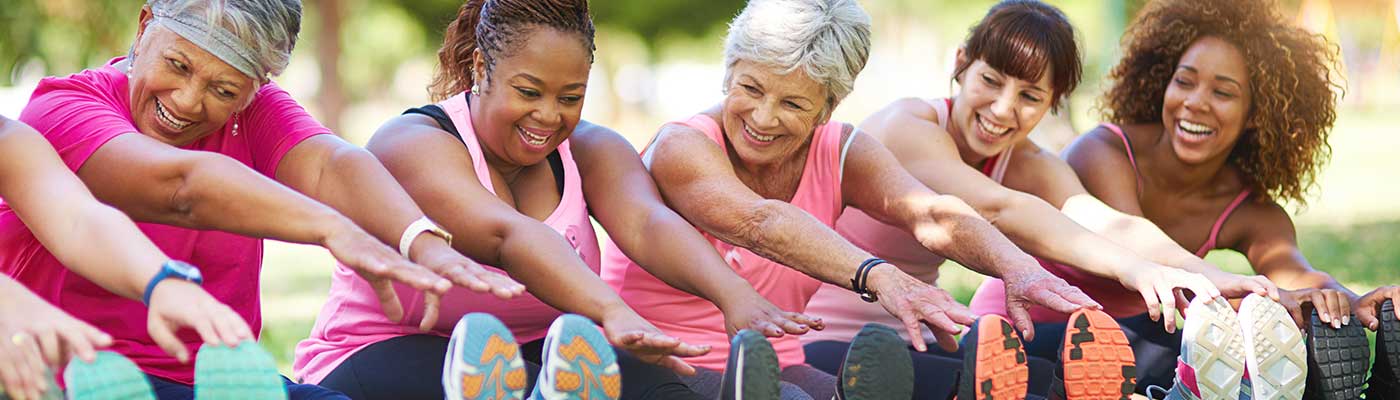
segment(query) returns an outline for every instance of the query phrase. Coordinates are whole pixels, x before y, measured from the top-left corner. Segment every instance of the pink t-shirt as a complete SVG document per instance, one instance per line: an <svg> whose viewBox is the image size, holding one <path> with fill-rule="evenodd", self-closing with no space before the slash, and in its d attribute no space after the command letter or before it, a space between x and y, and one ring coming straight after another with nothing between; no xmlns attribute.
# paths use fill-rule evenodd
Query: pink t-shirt
<svg viewBox="0 0 1400 400"><path fill-rule="evenodd" d="M706 300L669 286L626 257L610 240L605 249L603 277L635 311L666 333L692 344L712 346L712 351L706 355L685 359L693 365L717 371L725 368L729 348L729 341L723 316L716 306ZM798 188L790 203L804 210L828 226L833 226L843 210L841 190L841 154L844 123L830 122L816 129ZM719 240L708 234L704 234L734 270L745 279L763 296L783 311L804 312L809 299L823 283L799 271ZM796 336L789 335L771 340L782 367L805 363L804 353ZM713 119L705 115L696 115L686 120L675 122L701 131L722 147L727 146L720 127Z"/></svg>
<svg viewBox="0 0 1400 400"><path fill-rule="evenodd" d="M139 301L117 296L65 268L38 241L7 204L0 204L0 269L62 309L114 336L112 349L129 358L149 374L185 384L193 382L193 364L181 364L158 347L147 334L147 310ZM35 128L53 145L69 169L77 171L89 157L112 138L138 132L132 120L127 76L109 65L66 76L42 79L18 119ZM262 240L223 232L194 230L165 225L141 223L137 226L168 256L197 265L205 277L203 287L217 299L227 304L248 322L254 332L260 331L259 275L262 258ZM232 134L232 122L220 130L182 148L186 150L205 151L226 155L271 178L281 159L289 150L310 136L331 133L307 113L289 94L270 82L259 89L250 105L239 113L238 135ZM183 330L179 336L193 355L203 342L193 330Z"/></svg>
<svg viewBox="0 0 1400 400"><path fill-rule="evenodd" d="M308 338L298 344L294 364L296 379L308 383L319 383L347 358L369 345L400 336L419 334L450 335L457 321L464 315L471 312L489 313L498 318L510 329L518 342L524 343L544 338L551 322L563 313L527 293L508 300L502 300L490 294L477 293L464 288L454 287L441 300L437 323L430 332L421 332L416 325L424 313L422 293L403 285L395 285L407 315L400 324L391 322L384 316L374 291L365 281L343 266L336 266L329 296ZM600 255L597 238L590 221L588 208L581 187L581 179L571 153L570 142L566 139L557 147L564 169L564 188L559 205L543 222L566 238L594 273L599 271ZM443 101L440 105L451 118L472 158L473 167L480 183L494 193L485 159L475 133L464 93ZM485 266L490 270L501 272L497 267Z"/></svg>

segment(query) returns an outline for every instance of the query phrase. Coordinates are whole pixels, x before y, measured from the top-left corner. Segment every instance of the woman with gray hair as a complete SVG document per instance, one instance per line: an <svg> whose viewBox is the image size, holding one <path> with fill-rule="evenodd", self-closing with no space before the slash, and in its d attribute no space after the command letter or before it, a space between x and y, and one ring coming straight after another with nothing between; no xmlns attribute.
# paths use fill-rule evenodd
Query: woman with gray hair
<svg viewBox="0 0 1400 400"><path fill-rule="evenodd" d="M833 110L850 91L868 56L870 19L854 0L753 0L731 24L725 48L726 72L723 102L692 117L664 125L642 157L668 204L702 231L733 268L769 300L786 311L801 312L823 281L853 290L898 318L911 338L919 338L920 324L931 327L941 346L950 351L957 347L953 336L975 321L973 314L944 291L912 277L843 239L831 228L846 206L856 207L882 221L907 230L932 251L944 254L979 272L1008 281L1007 302L1013 309L1039 304L1064 312L1098 305L1064 281L1047 273L961 200L933 192L906 173L879 143L842 122L829 121ZM658 281L610 245L605 255L604 276L639 313L667 333L690 343L713 346L714 352L687 360L701 371L687 382L702 394L720 392L720 370L765 367L748 363L726 364L724 349L734 354L723 327L723 316L707 303ZM848 381L887 382L884 376L845 377L839 389L835 377L805 365L802 348L795 336L771 338L783 382L783 398L830 398L835 390L849 392ZM878 367L841 370L853 374L881 370L875 353L852 351L845 364ZM1029 336L1030 321L1018 320L1016 325ZM874 388L873 399L897 396ZM918 339L911 344L923 352L928 346ZM736 340L741 355L749 344ZM747 371L724 371L732 375L745 375Z"/></svg>
<svg viewBox="0 0 1400 400"><path fill-rule="evenodd" d="M129 214L156 245L173 257L190 261L204 271L164 269L149 280L146 295L168 278L198 282L218 300L226 303L258 333L261 323L258 289L263 238L324 246L340 263L335 274L357 274L375 289L383 312L394 321L404 315L398 292L420 290L439 295L455 284L508 299L524 289L503 275L488 272L451 248L449 236L430 221L371 154L330 134L270 78L285 69L300 27L301 4L294 0L151 0L141 9L137 39L128 56L69 76L45 78L19 117L41 133L98 199ZM0 258L0 268L61 308L113 335L113 349L134 361L146 373L161 398L192 398L195 375L187 359L167 356L145 328L143 304L122 298L67 270L21 226L0 225L0 249L24 256ZM195 353L202 341L185 331L178 337L189 354ZM435 296L426 296L429 310L420 324L430 326L435 322ZM291 384L293 398L326 394Z"/></svg>

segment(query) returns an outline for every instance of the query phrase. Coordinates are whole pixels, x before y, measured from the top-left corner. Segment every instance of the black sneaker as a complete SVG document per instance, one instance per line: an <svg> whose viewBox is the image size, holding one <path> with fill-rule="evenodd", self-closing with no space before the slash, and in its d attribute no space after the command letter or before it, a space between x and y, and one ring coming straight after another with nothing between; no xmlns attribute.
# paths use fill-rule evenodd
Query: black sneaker
<svg viewBox="0 0 1400 400"><path fill-rule="evenodd" d="M770 342L760 333L746 329L738 332L731 340L728 360L723 377L721 400L776 400L780 398L780 370L776 354Z"/></svg>
<svg viewBox="0 0 1400 400"><path fill-rule="evenodd" d="M853 338L838 375L837 398L843 400L860 400L911 399L913 395L914 374L911 357L904 341L894 329L877 323L871 323L864 326L858 334Z"/></svg>
<svg viewBox="0 0 1400 400"><path fill-rule="evenodd" d="M1328 324L1323 323L1315 309L1311 314L1308 329L1308 340L1307 345L1308 363L1307 384L1303 399L1338 400L1354 400L1360 397L1366 375L1370 353L1367 335L1359 323L1344 324L1340 329L1334 329Z"/></svg>
<svg viewBox="0 0 1400 400"><path fill-rule="evenodd" d="M1368 379L1365 398L1369 400L1380 399L1400 399L1400 320L1396 319L1394 306L1391 300L1386 300L1382 305L1380 314L1376 315L1381 324L1376 332L1376 346L1375 361L1371 368L1371 377Z"/></svg>

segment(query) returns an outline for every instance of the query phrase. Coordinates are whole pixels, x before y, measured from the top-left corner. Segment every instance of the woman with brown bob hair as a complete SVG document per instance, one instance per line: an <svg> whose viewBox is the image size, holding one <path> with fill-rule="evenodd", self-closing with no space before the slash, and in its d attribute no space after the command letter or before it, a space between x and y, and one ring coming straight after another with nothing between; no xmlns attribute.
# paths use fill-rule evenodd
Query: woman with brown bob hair
<svg viewBox="0 0 1400 400"><path fill-rule="evenodd" d="M1063 154L1090 192L1121 212L1147 218L1162 228L1176 243L1201 255L1213 249L1231 249L1246 255L1254 271L1280 286L1281 301L1299 326L1309 325L1308 308L1317 310L1311 329L1361 329L1351 325L1351 304L1358 304L1358 296L1324 272L1313 269L1297 246L1295 226L1280 202L1306 203L1305 192L1314 185L1314 177L1330 154L1327 136L1335 119L1339 85L1333 78L1336 67L1336 47L1291 23L1272 1L1172 1L1157 1L1147 5L1125 34L1123 57L1110 74L1112 84L1101 101L1106 122L1076 140ZM1271 398L1271 391L1290 392L1302 379L1277 381L1251 365L1254 397ZM1250 319L1250 309L1241 306L1240 319ZM1372 298L1364 304L1379 305Z"/></svg>

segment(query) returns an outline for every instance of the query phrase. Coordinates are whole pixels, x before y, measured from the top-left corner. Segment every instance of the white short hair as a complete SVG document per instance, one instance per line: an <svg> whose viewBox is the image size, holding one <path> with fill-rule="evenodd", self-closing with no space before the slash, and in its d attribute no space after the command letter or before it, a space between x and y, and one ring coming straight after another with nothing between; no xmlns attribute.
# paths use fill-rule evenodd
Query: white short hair
<svg viewBox="0 0 1400 400"><path fill-rule="evenodd" d="M810 77L828 88L827 107L833 107L853 90L855 79L868 60L870 41L870 17L855 0L751 0L740 14L731 22L725 44L724 53L726 70L725 87L730 82L732 67L741 60L773 66L785 73L801 69Z"/></svg>
<svg viewBox="0 0 1400 400"><path fill-rule="evenodd" d="M252 50L254 60L262 72L269 76L279 75L288 65L299 34L302 13L301 0L147 0L146 4L154 8L163 8L175 13L188 13L204 16L210 25L223 27L235 36L243 45Z"/></svg>

